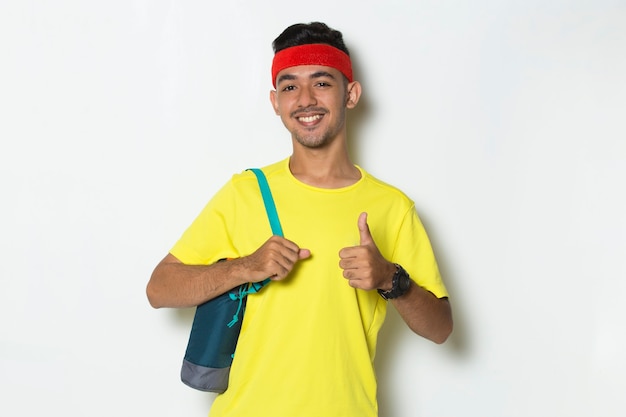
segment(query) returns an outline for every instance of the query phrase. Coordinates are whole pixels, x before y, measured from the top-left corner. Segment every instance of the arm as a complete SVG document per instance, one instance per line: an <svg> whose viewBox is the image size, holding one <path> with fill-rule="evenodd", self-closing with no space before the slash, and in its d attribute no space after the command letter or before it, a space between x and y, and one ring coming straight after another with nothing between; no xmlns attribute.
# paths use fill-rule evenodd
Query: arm
<svg viewBox="0 0 626 417"><path fill-rule="evenodd" d="M361 236L360 246L345 248L340 251L340 266L344 271L344 276L352 287L368 290L375 290L379 289L386 291L392 288L392 278L396 270L395 265L384 258L378 249L370 233L367 223L367 216L364 212L359 218L358 225ZM443 343L448 337L452 330L453 324L450 304L448 298L438 298L412 281L408 291L401 296L392 300L392 302L407 325L417 334L437 343Z"/></svg>
<svg viewBox="0 0 626 417"><path fill-rule="evenodd" d="M306 258L311 255L308 250L299 248L295 243L278 236L273 236L252 254L226 262L220 262L210 265L186 265L171 254L166 255L162 261L155 268L148 283L146 291L149 302L154 308L169 307L189 307L198 305L215 297L243 283L261 281L269 277L273 280L282 280L289 274L298 260Z"/></svg>
<svg viewBox="0 0 626 417"><path fill-rule="evenodd" d="M452 331L453 323L451 308L448 298L437 298L430 292L420 287L412 280L411 285L407 293L391 301L403 319L414 332L438 344L445 342Z"/></svg>

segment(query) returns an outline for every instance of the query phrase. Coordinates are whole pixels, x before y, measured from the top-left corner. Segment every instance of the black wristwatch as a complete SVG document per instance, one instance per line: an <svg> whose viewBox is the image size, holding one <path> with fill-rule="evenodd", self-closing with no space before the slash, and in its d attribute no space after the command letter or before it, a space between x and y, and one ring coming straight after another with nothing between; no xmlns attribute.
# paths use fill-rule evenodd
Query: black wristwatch
<svg viewBox="0 0 626 417"><path fill-rule="evenodd" d="M411 279L406 271L399 264L395 264L396 270L392 280L392 287L389 291L384 291L380 289L377 289L381 297L386 300L393 299L401 296L409 290L411 282Z"/></svg>

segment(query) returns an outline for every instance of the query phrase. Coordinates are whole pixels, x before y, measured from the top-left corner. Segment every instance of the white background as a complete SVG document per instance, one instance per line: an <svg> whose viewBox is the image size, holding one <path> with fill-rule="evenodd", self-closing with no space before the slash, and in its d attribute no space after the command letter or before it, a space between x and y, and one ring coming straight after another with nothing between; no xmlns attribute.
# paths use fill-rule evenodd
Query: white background
<svg viewBox="0 0 626 417"><path fill-rule="evenodd" d="M360 106L349 115L353 159L376 176L403 189L413 199L430 234L452 297L456 328L448 342L439 347L410 333L393 310L382 331L378 359L381 417L622 416L626 405L626 303L622 300L626 289L626 196L626 3L622 1L479 0L469 1L229 1L4 1L0 5L0 252L0 414L4 416L206 416L213 397L186 387L177 379L194 310L151 310L144 289L152 270L215 191L235 172L283 159L290 153L290 138L269 105L271 42L290 23L320 20L343 31L365 92Z"/></svg>

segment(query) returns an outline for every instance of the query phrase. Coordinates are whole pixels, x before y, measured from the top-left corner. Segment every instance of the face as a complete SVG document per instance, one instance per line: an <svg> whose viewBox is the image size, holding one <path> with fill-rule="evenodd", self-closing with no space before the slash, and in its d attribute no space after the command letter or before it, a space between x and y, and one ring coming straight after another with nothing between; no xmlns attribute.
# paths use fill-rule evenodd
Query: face
<svg viewBox="0 0 626 417"><path fill-rule="evenodd" d="M287 68L277 74L276 91L271 91L270 98L275 111L291 134L293 139L303 146L309 148L321 148L331 143L338 137L345 135L345 127L346 109L355 107L360 95L360 86L357 82L347 83L340 71L330 67L307 65Z"/></svg>

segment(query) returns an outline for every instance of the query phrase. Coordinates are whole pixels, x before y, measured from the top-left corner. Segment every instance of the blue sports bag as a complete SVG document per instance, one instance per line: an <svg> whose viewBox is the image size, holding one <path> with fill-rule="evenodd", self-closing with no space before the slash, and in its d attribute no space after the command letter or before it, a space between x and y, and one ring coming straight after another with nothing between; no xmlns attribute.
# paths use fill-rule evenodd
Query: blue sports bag
<svg viewBox="0 0 626 417"><path fill-rule="evenodd" d="M188 343L181 370L181 379L183 383L197 390L222 393L227 389L231 364L233 359L245 310L247 295L257 292L270 282L269 277L262 282L243 284L198 306L196 310ZM272 231L274 235L283 236L282 230L268 183L262 171L258 169L250 169L257 177L259 185Z"/></svg>

